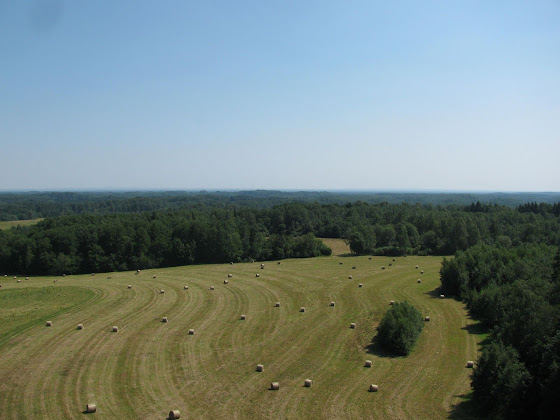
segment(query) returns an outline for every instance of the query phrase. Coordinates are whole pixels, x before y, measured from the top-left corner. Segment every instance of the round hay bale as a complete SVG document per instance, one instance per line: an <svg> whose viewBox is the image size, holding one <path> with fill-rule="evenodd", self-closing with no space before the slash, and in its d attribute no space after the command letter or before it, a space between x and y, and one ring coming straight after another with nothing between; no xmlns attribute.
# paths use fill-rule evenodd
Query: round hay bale
<svg viewBox="0 0 560 420"><path fill-rule="evenodd" d="M352 269L356 269L356 266L352 266Z"/></svg>
<svg viewBox="0 0 560 420"><path fill-rule="evenodd" d="M331 307L334 307L335 306L335 302L333 301L331 301L330 304Z"/></svg>
<svg viewBox="0 0 560 420"><path fill-rule="evenodd" d="M440 299L444 299L445 297L442 293L440 296Z"/></svg>
<svg viewBox="0 0 560 420"><path fill-rule="evenodd" d="M264 265L260 265L262 266L259 268L264 269Z"/></svg>
<svg viewBox="0 0 560 420"><path fill-rule="evenodd" d="M350 326L351 329L355 329L356 327L356 323L351 323Z"/></svg>
<svg viewBox="0 0 560 420"><path fill-rule="evenodd" d="M264 266L264 263L261 263L261 268L265 267Z"/></svg>
<svg viewBox="0 0 560 420"><path fill-rule="evenodd" d="M19 279L17 279L17 283L20 283L22 281Z"/></svg>
<svg viewBox="0 0 560 420"><path fill-rule="evenodd" d="M29 277L24 278L27 280L29 280Z"/></svg>
<svg viewBox="0 0 560 420"><path fill-rule="evenodd" d="M392 299L390 302L390 305L394 305L395 303L394 299L393 301Z"/></svg>
<svg viewBox="0 0 560 420"><path fill-rule="evenodd" d="M167 323L168 322L168 318L167 317L163 317L161 321L162 322Z"/></svg>
<svg viewBox="0 0 560 420"><path fill-rule="evenodd" d="M344 263L341 261L340 260L339 265L342 265Z"/></svg>
<svg viewBox="0 0 560 420"><path fill-rule="evenodd" d="M368 368L372 367L372 362L371 360L367 360L366 359L365 364L364 366Z"/></svg>
<svg viewBox="0 0 560 420"><path fill-rule="evenodd" d="M260 274L257 273L256 276L257 278L260 277Z"/></svg>
<svg viewBox="0 0 560 420"><path fill-rule="evenodd" d="M222 283L227 284L229 283L228 280L223 280L225 281Z"/></svg>
<svg viewBox="0 0 560 420"><path fill-rule="evenodd" d="M427 322L431 321L430 320L430 317L428 316L427 316L423 319Z"/></svg>
<svg viewBox="0 0 560 420"><path fill-rule="evenodd" d="M7 274L4 274L4 277L7 277Z"/></svg>
<svg viewBox="0 0 560 420"><path fill-rule="evenodd" d="M156 275L153 275L152 278L155 279L157 278Z"/></svg>
<svg viewBox="0 0 560 420"><path fill-rule="evenodd" d="M62 274L62 277L66 277L66 274Z"/></svg>
<svg viewBox="0 0 560 420"><path fill-rule="evenodd" d="M184 285L184 290L188 290L189 286L188 288L188 285Z"/></svg>
<svg viewBox="0 0 560 420"><path fill-rule="evenodd" d="M372 260L372 257L367 258L370 260Z"/></svg>
<svg viewBox="0 0 560 420"><path fill-rule="evenodd" d="M137 269L136 273L138 274L142 271L140 269Z"/></svg>
<svg viewBox="0 0 560 420"><path fill-rule="evenodd" d="M272 382L270 388L272 390L279 390L279 382Z"/></svg>
<svg viewBox="0 0 560 420"><path fill-rule="evenodd" d="M363 287L363 284L361 283L359 283L358 287L361 288Z"/></svg>
<svg viewBox="0 0 560 420"><path fill-rule="evenodd" d="M310 379L305 379L304 383L304 387L311 387L312 385L312 380Z"/></svg>
<svg viewBox="0 0 560 420"><path fill-rule="evenodd" d="M132 289L132 285L129 284L127 287L128 289Z"/></svg>
<svg viewBox="0 0 560 420"><path fill-rule="evenodd" d="M422 270L419 272L422 274L424 274L424 271Z"/></svg>
<svg viewBox="0 0 560 420"><path fill-rule="evenodd" d="M91 403L86 405L86 413L95 413L96 411L96 404L91 404Z"/></svg>
<svg viewBox="0 0 560 420"><path fill-rule="evenodd" d="M415 268L418 269L419 267L417 264Z"/></svg>
<svg viewBox="0 0 560 420"><path fill-rule="evenodd" d="M13 279L17 279L17 276L14 276Z"/></svg>
<svg viewBox="0 0 560 420"><path fill-rule="evenodd" d="M388 266L392 266L392 263L389 263Z"/></svg>
<svg viewBox="0 0 560 420"><path fill-rule="evenodd" d="M180 419L180 411L178 410L173 410L169 412L169 414L168 419L171 420Z"/></svg>
<svg viewBox="0 0 560 420"><path fill-rule="evenodd" d="M95 276L95 273L91 273L92 276Z"/></svg>
<svg viewBox="0 0 560 420"><path fill-rule="evenodd" d="M164 289L160 289L160 294L164 294L165 293Z"/></svg>
<svg viewBox="0 0 560 420"><path fill-rule="evenodd" d="M279 261L276 263L279 265L282 263Z"/></svg>
<svg viewBox="0 0 560 420"><path fill-rule="evenodd" d="M233 265L235 263L231 262L230 261L230 265Z"/></svg>
<svg viewBox="0 0 560 420"><path fill-rule="evenodd" d="M52 281L54 282L58 281L56 280L56 279Z"/></svg>
<svg viewBox="0 0 560 420"><path fill-rule="evenodd" d="M0 289L2 286L2 284L0 284Z"/></svg>
<svg viewBox="0 0 560 420"><path fill-rule="evenodd" d="M275 305L275 307L280 307L280 302L276 302Z"/></svg>
<svg viewBox="0 0 560 420"><path fill-rule="evenodd" d="M397 260L394 258L391 260L394 262Z"/></svg>
<svg viewBox="0 0 560 420"><path fill-rule="evenodd" d="M369 388L369 392L377 392L378 390L378 385L374 384L371 384Z"/></svg>
<svg viewBox="0 0 560 420"><path fill-rule="evenodd" d="M467 361L466 367L469 368L473 368L474 366L474 362L472 361Z"/></svg>
<svg viewBox="0 0 560 420"><path fill-rule="evenodd" d="M240 320L245 320L246 319L246 315L242 314L240 318Z"/></svg>
<svg viewBox="0 0 560 420"><path fill-rule="evenodd" d="M53 325L52 321L46 321L46 326L49 327Z"/></svg>
<svg viewBox="0 0 560 420"><path fill-rule="evenodd" d="M421 279L418 279L417 282L418 283L420 284L421 283Z"/></svg>
<svg viewBox="0 0 560 420"><path fill-rule="evenodd" d="M112 328L112 332L118 332L119 330L118 326L113 326Z"/></svg>
<svg viewBox="0 0 560 420"><path fill-rule="evenodd" d="M83 324L78 324L77 326L77 330L83 330L84 326L83 328Z"/></svg>
<svg viewBox="0 0 560 420"><path fill-rule="evenodd" d="M232 278L234 276L232 274L228 274L228 278Z"/></svg>
<svg viewBox="0 0 560 420"><path fill-rule="evenodd" d="M348 278L351 279L354 277L351 275L350 274Z"/></svg>
<svg viewBox="0 0 560 420"><path fill-rule="evenodd" d="M300 309L300 313L301 311L302 313L306 311L306 308L305 307L301 307Z"/></svg>
<svg viewBox="0 0 560 420"><path fill-rule="evenodd" d="M263 372L264 368L264 365L260 364L259 363L256 367L256 371L259 372Z"/></svg>
<svg viewBox="0 0 560 420"><path fill-rule="evenodd" d="M194 329L189 329L188 335L189 334L190 335L194 335Z"/></svg>
<svg viewBox="0 0 560 420"><path fill-rule="evenodd" d="M209 286L211 287L208 289L213 290L216 288L214 286Z"/></svg>
<svg viewBox="0 0 560 420"><path fill-rule="evenodd" d="M382 266L381 269L384 270L385 270L385 266Z"/></svg>

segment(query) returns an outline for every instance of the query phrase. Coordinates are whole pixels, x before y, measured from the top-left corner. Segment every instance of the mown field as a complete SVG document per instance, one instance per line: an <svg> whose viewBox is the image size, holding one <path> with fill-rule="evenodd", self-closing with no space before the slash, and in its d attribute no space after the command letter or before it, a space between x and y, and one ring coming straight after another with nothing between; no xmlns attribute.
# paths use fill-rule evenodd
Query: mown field
<svg viewBox="0 0 560 420"><path fill-rule="evenodd" d="M42 220L45 220L41 218L37 219L27 220L5 221L0 221L0 230L5 230L13 227L20 226L28 226L36 224Z"/></svg>
<svg viewBox="0 0 560 420"><path fill-rule="evenodd" d="M440 257L373 258L363 257L325 257L277 262L251 263L194 266L96 275L22 279L21 283L4 276L0 293L0 419L40 418L45 419L164 419L172 408L181 410L181 419L316 419L320 418L431 419L449 418L453 408L469 390L470 370L465 368L465 360L475 360L480 336L473 333L463 304L452 299L439 299L435 291L439 284ZM371 343L376 327L392 300L407 300L432 319L425 326L414 352L406 358L388 357ZM83 414L86 403L97 403L96 414ZM281 383L278 391L268 390L272 380ZM369 384L379 384L379 393L368 392ZM313 379L313 387L303 387L304 379ZM374 361L371 368L363 367L366 359ZM256 372L256 364L264 364L264 372ZM111 332L112 326L119 326L119 332ZM349 329L351 321L357 324L356 329ZM51 327L44 326L47 320L54 322Z"/></svg>

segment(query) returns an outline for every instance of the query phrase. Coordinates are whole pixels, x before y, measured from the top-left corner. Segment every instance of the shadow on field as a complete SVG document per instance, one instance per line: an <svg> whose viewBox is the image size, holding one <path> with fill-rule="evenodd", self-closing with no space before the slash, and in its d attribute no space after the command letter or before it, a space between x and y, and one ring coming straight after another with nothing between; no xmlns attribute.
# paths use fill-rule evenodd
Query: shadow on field
<svg viewBox="0 0 560 420"><path fill-rule="evenodd" d="M447 419L460 420L477 420L483 418L477 411L475 406L472 400L472 393L467 395L458 395L457 397L462 400L454 406Z"/></svg>
<svg viewBox="0 0 560 420"><path fill-rule="evenodd" d="M378 339L378 335L376 334L373 338L370 344L365 347L365 350L367 354L371 354L377 356L377 357L396 358L400 357L385 351L381 346Z"/></svg>
<svg viewBox="0 0 560 420"><path fill-rule="evenodd" d="M486 337L478 343L479 347L484 346L490 344L490 332L491 332L490 328L479 322L478 322L467 325L461 329L466 331L470 334L477 335L486 335ZM472 319L470 315L467 318Z"/></svg>

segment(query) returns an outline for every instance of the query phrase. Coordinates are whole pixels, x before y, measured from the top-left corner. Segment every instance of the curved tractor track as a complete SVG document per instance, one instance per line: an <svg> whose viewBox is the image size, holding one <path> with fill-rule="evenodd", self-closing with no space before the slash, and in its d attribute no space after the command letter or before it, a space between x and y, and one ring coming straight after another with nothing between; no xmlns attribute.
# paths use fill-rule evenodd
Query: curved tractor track
<svg viewBox="0 0 560 420"><path fill-rule="evenodd" d="M464 361L477 359L479 336L468 333L470 321L462 303L451 299L438 299L440 257L401 257L396 259L381 257L328 257L277 262L253 263L185 267L85 276L67 276L54 282L52 277L5 283L0 293L10 289L77 286L92 291L92 298L54 316L52 327L46 327L43 319L22 329L0 345L0 419L28 418L70 419L91 418L164 419L171 409L181 410L181 419L323 418L446 419L461 396L469 392L470 373ZM387 357L370 345L376 327L392 300L407 300L430 317L412 354L405 358ZM87 403L97 403L97 413L82 413ZM267 390L273 380L281 383L278 391ZM371 383L380 385L377 393L367 392ZM313 387L303 387L304 379L313 379ZM373 360L372 368L364 368L365 359ZM264 364L264 372L256 372L256 364ZM356 329L349 329L351 321L357 324ZM119 332L112 332L112 326L119 326Z"/></svg>

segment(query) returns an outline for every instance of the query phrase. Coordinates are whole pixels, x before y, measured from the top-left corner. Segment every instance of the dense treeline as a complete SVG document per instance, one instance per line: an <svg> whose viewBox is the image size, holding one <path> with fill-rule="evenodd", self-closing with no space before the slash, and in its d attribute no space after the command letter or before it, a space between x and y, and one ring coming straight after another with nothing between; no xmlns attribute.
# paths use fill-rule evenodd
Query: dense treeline
<svg viewBox="0 0 560 420"><path fill-rule="evenodd" d="M530 206L520 206L519 211L560 215L560 203L552 207L552 203L560 201L560 193L464 193L350 192L291 192L259 190L255 191L217 191L213 192L201 191L144 191L122 192L24 192L0 193L0 221L15 220L22 220L80 214L104 214L124 212L140 212L166 209L195 208L200 206L223 207L228 206L262 208L268 208L290 202L329 204L342 204L359 201L374 204L384 202L394 204L406 203L413 204L452 205L463 207L467 211L487 211L496 205L515 206L530 202ZM477 201L477 205L467 206ZM539 209L532 209L535 204Z"/></svg>
<svg viewBox="0 0 560 420"><path fill-rule="evenodd" d="M560 411L560 328L560 248L540 244L527 244L513 248L502 245L489 246L481 244L458 253L454 259L444 260L441 271L442 293L459 296L466 301L472 315L491 329L490 344L486 345L473 372L472 381L475 402L485 416L496 418L530 418L553 419Z"/></svg>
<svg viewBox="0 0 560 420"><path fill-rule="evenodd" d="M475 212L451 206L376 204L356 203L327 205L291 203L263 209L230 207L220 208L201 206L196 209L103 215L80 215L49 218L29 228L15 228L0 232L0 271L19 273L44 274L120 270L190 264L311 256L327 252L311 240L312 236L348 239L352 251L358 254L393 255L412 254L448 255L480 243L502 245L506 247L527 243L557 244L560 238L560 219L552 214L522 213L512 208L492 205L487 211Z"/></svg>

